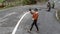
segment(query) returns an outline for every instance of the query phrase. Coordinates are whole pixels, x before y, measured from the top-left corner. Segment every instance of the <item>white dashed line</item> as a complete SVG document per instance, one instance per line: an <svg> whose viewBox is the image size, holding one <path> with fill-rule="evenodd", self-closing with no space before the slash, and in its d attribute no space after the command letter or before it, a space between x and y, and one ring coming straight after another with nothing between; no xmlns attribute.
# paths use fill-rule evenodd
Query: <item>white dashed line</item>
<svg viewBox="0 0 60 34"><path fill-rule="evenodd" d="M59 11L56 11L56 18L59 19L57 12Z"/></svg>
<svg viewBox="0 0 60 34"><path fill-rule="evenodd" d="M14 14L16 14L16 12L11 12L13 13L10 13L6 15L2 18L1 19L5 18Z"/></svg>

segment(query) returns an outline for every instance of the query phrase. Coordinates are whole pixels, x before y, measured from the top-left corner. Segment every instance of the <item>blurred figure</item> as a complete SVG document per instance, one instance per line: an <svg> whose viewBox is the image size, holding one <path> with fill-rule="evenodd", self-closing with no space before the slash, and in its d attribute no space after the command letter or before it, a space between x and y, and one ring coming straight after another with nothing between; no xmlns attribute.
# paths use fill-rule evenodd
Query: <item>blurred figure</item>
<svg viewBox="0 0 60 34"><path fill-rule="evenodd" d="M38 15L39 17L38 13L38 9L36 8L35 7L34 12L30 12L32 15L33 24L32 22L31 27L29 31L30 32L31 31L34 25L35 25L35 26L37 29L38 32L39 30L37 25ZM31 10L30 8L29 10Z"/></svg>
<svg viewBox="0 0 60 34"><path fill-rule="evenodd" d="M52 10L51 9L51 5L49 1L47 5L48 11Z"/></svg>
<svg viewBox="0 0 60 34"><path fill-rule="evenodd" d="M55 6L55 2L53 1L52 6L53 10Z"/></svg>

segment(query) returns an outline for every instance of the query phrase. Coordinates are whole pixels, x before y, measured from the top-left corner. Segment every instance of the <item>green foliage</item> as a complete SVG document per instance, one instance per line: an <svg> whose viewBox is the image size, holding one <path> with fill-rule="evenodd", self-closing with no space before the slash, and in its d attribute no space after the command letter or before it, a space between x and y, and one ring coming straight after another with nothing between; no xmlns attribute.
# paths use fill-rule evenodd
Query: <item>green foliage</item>
<svg viewBox="0 0 60 34"><path fill-rule="evenodd" d="M34 0L23 0L22 3L23 4L25 5L36 4L36 1Z"/></svg>
<svg viewBox="0 0 60 34"><path fill-rule="evenodd" d="M36 4L36 1L34 0L30 0L31 2L31 4Z"/></svg>
<svg viewBox="0 0 60 34"><path fill-rule="evenodd" d="M0 0L0 4L1 3L6 0Z"/></svg>

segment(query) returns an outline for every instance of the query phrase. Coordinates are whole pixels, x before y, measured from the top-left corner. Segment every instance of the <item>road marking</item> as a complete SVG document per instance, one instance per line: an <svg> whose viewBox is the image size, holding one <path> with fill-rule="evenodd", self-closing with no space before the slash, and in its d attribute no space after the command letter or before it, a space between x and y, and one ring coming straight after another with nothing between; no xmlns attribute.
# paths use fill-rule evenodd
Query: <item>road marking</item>
<svg viewBox="0 0 60 34"><path fill-rule="evenodd" d="M18 27L25 15L26 17L26 15L30 13L28 12L26 12L21 18L16 25L12 33L13 34L15 34Z"/></svg>
<svg viewBox="0 0 60 34"><path fill-rule="evenodd" d="M9 19L7 18L1 20L0 18L0 22L3 22Z"/></svg>
<svg viewBox="0 0 60 34"><path fill-rule="evenodd" d="M58 12L58 11L56 11L56 17L59 21Z"/></svg>
<svg viewBox="0 0 60 34"><path fill-rule="evenodd" d="M3 19L14 14L16 14L16 12L11 12L13 13L10 13L1 18L2 19Z"/></svg>

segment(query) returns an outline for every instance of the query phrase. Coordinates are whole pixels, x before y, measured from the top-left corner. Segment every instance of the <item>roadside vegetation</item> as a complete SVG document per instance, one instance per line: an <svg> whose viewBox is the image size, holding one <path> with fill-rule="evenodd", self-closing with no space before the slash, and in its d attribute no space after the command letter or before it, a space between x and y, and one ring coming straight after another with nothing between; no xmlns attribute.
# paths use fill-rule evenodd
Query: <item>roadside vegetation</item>
<svg viewBox="0 0 60 34"><path fill-rule="evenodd" d="M6 8L15 6L24 5L29 5L36 4L38 2L42 3L47 1L49 0L0 0L0 8Z"/></svg>

